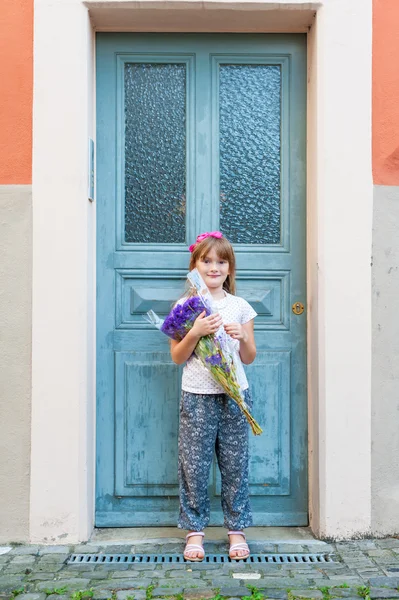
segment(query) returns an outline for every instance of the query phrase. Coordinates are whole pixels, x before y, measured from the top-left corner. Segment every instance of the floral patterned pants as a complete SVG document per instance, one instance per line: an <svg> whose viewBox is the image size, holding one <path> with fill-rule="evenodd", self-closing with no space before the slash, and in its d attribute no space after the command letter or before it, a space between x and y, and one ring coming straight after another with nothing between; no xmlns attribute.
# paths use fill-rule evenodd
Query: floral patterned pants
<svg viewBox="0 0 399 600"><path fill-rule="evenodd" d="M178 527L199 532L209 524L210 504L208 494L209 473L215 450L221 475L222 484L221 495L221 502L224 515L224 526L232 530L241 530L252 525L252 516L249 501L248 478L248 422L236 403L225 394L197 394L183 391L181 397L179 435L179 458L178 469L180 492L180 508ZM245 400L251 409L252 403L249 390L244 390Z"/></svg>

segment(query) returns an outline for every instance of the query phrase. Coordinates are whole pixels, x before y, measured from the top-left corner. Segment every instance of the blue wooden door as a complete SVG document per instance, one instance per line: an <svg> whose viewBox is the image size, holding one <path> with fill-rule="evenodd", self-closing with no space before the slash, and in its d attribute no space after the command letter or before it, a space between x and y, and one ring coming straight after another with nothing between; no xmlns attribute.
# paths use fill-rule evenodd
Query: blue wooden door
<svg viewBox="0 0 399 600"><path fill-rule="evenodd" d="M251 437L251 499L256 525L307 525L306 311L295 315L291 305L306 302L305 239L305 160L306 40L305 35L183 34L101 34L97 36L97 374L97 448L96 525L101 526L175 525L178 507L177 460L178 409L181 371L170 359L167 339L142 319L150 308L164 315L182 292L189 259L187 247L200 232L219 229L234 243L238 264L238 294L247 299L259 314L256 320L257 359L247 370L254 397L254 415L265 431L259 438ZM219 474L215 466L209 480L213 525L222 523Z"/></svg>

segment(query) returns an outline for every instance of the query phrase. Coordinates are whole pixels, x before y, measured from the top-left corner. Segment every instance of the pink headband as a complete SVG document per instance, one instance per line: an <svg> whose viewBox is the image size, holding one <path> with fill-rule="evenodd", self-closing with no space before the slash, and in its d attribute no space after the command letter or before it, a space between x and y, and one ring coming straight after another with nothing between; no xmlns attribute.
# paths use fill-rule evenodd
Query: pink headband
<svg viewBox="0 0 399 600"><path fill-rule="evenodd" d="M197 236L196 242L189 247L189 251L192 253L197 244L198 244L208 237L213 237L219 239L223 237L223 234L219 231L216 231L212 232L206 232L201 234Z"/></svg>

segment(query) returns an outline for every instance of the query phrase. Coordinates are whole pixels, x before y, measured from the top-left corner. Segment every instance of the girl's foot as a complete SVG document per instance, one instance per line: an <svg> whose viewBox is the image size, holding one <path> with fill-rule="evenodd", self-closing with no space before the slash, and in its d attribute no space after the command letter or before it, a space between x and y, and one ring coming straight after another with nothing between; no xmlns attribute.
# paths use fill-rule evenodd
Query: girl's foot
<svg viewBox="0 0 399 600"><path fill-rule="evenodd" d="M183 556L186 560L194 562L199 562L203 561L205 554L204 549L202 545L202 540L205 534L202 532L198 532L192 531L187 534L186 539L186 545ZM190 543L187 542L190 540Z"/></svg>
<svg viewBox="0 0 399 600"><path fill-rule="evenodd" d="M250 556L250 551L247 543L246 542L246 537L244 533L240 531L229 531L228 534L230 543L229 554L230 559L235 560L244 560Z"/></svg>

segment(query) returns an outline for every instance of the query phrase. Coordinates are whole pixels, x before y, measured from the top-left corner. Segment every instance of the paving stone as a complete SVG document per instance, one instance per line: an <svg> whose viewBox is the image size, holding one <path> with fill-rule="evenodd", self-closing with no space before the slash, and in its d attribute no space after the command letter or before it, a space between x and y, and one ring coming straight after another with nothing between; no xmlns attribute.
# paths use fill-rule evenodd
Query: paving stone
<svg viewBox="0 0 399 600"><path fill-rule="evenodd" d="M0 579L0 591L6 592L9 591L13 591L14 589L18 589L22 587L22 583L23 577L21 576L1 576Z"/></svg>
<svg viewBox="0 0 399 600"><path fill-rule="evenodd" d="M200 592L191 591L188 589L184 589L184 599L187 600L199 600L213 598L215 595L215 591L212 589L203 590Z"/></svg>
<svg viewBox="0 0 399 600"><path fill-rule="evenodd" d="M37 555L42 546L36 545L28 545L26 546L22 546L14 548L13 549L12 554L15 555Z"/></svg>
<svg viewBox="0 0 399 600"><path fill-rule="evenodd" d="M378 548L376 549L367 551L368 556L375 558L386 558L390 559L394 558L394 556L391 551L390 549L382 549Z"/></svg>
<svg viewBox="0 0 399 600"><path fill-rule="evenodd" d="M68 572L76 574L81 572L88 571L93 572L95 569L97 565L96 563L81 563L77 564L67 564L63 565L63 572L69 571ZM119 571L119 566L118 569Z"/></svg>
<svg viewBox="0 0 399 600"><path fill-rule="evenodd" d="M53 573L61 571L63 567L64 566L56 563L46 563L42 564L35 564L34 572L39 572L54 572Z"/></svg>
<svg viewBox="0 0 399 600"><path fill-rule="evenodd" d="M160 580L158 579L165 579L166 577L166 573L164 573L161 571L155 571L151 574L146 574L146 577L151 577L154 579L154 583L156 583ZM181 576L184 576L184 573L186 572L183 571ZM197 577L201 576L199 574L195 576Z"/></svg>
<svg viewBox="0 0 399 600"><path fill-rule="evenodd" d="M183 579L164 580L159 582L158 585L160 587L165 587L165 585L172 585L175 587L191 587L189 588L196 587L201 588L209 586L209 582L201 579L192 579L188 577Z"/></svg>
<svg viewBox="0 0 399 600"><path fill-rule="evenodd" d="M123 590L140 587L144 587L143 582L139 579L121 580L117 580L111 579L113 580L108 580L101 583L101 588L111 590ZM146 587L152 583L150 581Z"/></svg>
<svg viewBox="0 0 399 600"><path fill-rule="evenodd" d="M303 544L299 544L285 543L281 543L277 544L277 552L280 553L293 553L297 554L306 552L305 551L304 546Z"/></svg>
<svg viewBox="0 0 399 600"><path fill-rule="evenodd" d="M291 586L295 584L296 585L304 585L309 586L309 582L307 579L299 583L297 579L286 577L288 578L280 578L262 577L262 578L253 582L256 587L260 587L265 588L263 587L278 588L286 588Z"/></svg>
<svg viewBox="0 0 399 600"><path fill-rule="evenodd" d="M372 577L369 579L369 583L371 586L378 587L386 587L395 588L399 587L399 577L377 576L379 577Z"/></svg>
<svg viewBox="0 0 399 600"><path fill-rule="evenodd" d="M36 558L34 557L36 556L26 555L18 555L13 557L12 557L10 565L11 564L17 564L22 565L26 564L26 565L35 563Z"/></svg>
<svg viewBox="0 0 399 600"><path fill-rule="evenodd" d="M248 567L248 569L252 571L254 569L260 573L265 576L276 577L280 577L289 576L290 570L291 569L273 568L273 566L264 565L260 565L256 564ZM235 566L236 571L238 566ZM229 569L229 571L234 570L233 569Z"/></svg>
<svg viewBox="0 0 399 600"><path fill-rule="evenodd" d="M321 542L317 543L315 542L311 542L313 543L303 544L304 550L305 551L311 553L331 553L335 551L335 550L334 546L325 542Z"/></svg>
<svg viewBox="0 0 399 600"><path fill-rule="evenodd" d="M341 550L337 548L337 554L339 554L344 560L348 559L363 558L367 558L366 553L360 550L361 549L357 550L343 549ZM373 552L373 550L371 550L367 552ZM380 552L381 550L376 549Z"/></svg>
<svg viewBox="0 0 399 600"><path fill-rule="evenodd" d="M10 546L0 546L0 555L5 555L13 551L13 548Z"/></svg>
<svg viewBox="0 0 399 600"><path fill-rule="evenodd" d="M373 540L366 539L362 540L358 540L358 542L357 543L359 548L363 550L369 550L377 548L376 542Z"/></svg>
<svg viewBox="0 0 399 600"><path fill-rule="evenodd" d="M375 568L364 570L358 570L358 574L362 576L363 577L375 577L379 575L382 575L382 569L375 567Z"/></svg>
<svg viewBox="0 0 399 600"><path fill-rule="evenodd" d="M172 578L181 578L185 572L189 573L189 576L193 578L198 578L200 577L200 573L199 572L189 571L183 571L180 570L176 571L170 571L169 573L169 577Z"/></svg>
<svg viewBox="0 0 399 600"><path fill-rule="evenodd" d="M144 554L158 554L158 552L151 543L136 543L136 544L130 547L130 551L129 553L134 555L139 554L139 555Z"/></svg>
<svg viewBox="0 0 399 600"><path fill-rule="evenodd" d="M322 599L323 595L321 591L319 590L307 590L291 589L291 594L295 597L299 598L318 599Z"/></svg>
<svg viewBox="0 0 399 600"><path fill-rule="evenodd" d="M250 595L249 589L242 586L235 585L237 586L224 586L219 590L220 595L230 597L241 598L241 597Z"/></svg>
<svg viewBox="0 0 399 600"><path fill-rule="evenodd" d="M3 569L2 574L5 575L7 574L12 575L22 575L27 574L26 571L32 565L17 565L9 564ZM28 571L31 572L33 571Z"/></svg>
<svg viewBox="0 0 399 600"><path fill-rule="evenodd" d="M391 589L383 588L370 588L370 592L369 595L371 599L377 599L381 598L384 599L399 598L399 592L395 590Z"/></svg>
<svg viewBox="0 0 399 600"><path fill-rule="evenodd" d="M399 573L399 570L396 570L396 569L392 571L387 568L384 568L384 566L381 566L381 568L385 576L390 577L397 577Z"/></svg>
<svg viewBox="0 0 399 600"><path fill-rule="evenodd" d="M46 597L46 600L68 600L69 598L69 597L66 593L65 595L59 594L51 594Z"/></svg>
<svg viewBox="0 0 399 600"><path fill-rule="evenodd" d="M259 589L263 592L266 598L277 599L286 599L287 597L287 591L282 589L268 588L257 588Z"/></svg>
<svg viewBox="0 0 399 600"><path fill-rule="evenodd" d="M107 563L103 563L95 566L95 571L99 570L108 571L114 571L116 568L116 564ZM119 564L117 567L118 571L128 570L130 565L126 564ZM135 566L135 568L142 570L142 567ZM148 565L142 565L146 567Z"/></svg>
<svg viewBox="0 0 399 600"><path fill-rule="evenodd" d="M370 561L357 560L355 561L345 561L346 566L350 568L351 569L362 569L373 568L377 565L374 562Z"/></svg>
<svg viewBox="0 0 399 600"><path fill-rule="evenodd" d="M95 578L95 573L91 572L89 572L79 571L79 573L73 572L72 573L68 571L67 572L63 571L57 573L57 577L60 578L69 580L78 578L87 579ZM104 573L105 578L108 574L109 573Z"/></svg>
<svg viewBox="0 0 399 600"><path fill-rule="evenodd" d="M322 568L321 571L331 578L334 577L338 577L342 578L347 577L358 577L358 572L354 569L352 569L347 566L341 570L331 570Z"/></svg>
<svg viewBox="0 0 399 600"><path fill-rule="evenodd" d="M98 571L92 575L94 575L98 573L100 575L104 575L105 577L109 577L116 580L126 579L139 577L139 573L140 572L128 570L126 571L108 573L110 572L104 572Z"/></svg>
<svg viewBox="0 0 399 600"><path fill-rule="evenodd" d="M320 574L324 573L324 566L322 565L318 566L318 567L310 565L297 565L293 564L288 566L288 568L283 570L284 575L292 573L293 576L300 575L304 573L309 574L309 578L315 574ZM281 572L280 570L280 574L282 574Z"/></svg>
<svg viewBox="0 0 399 600"><path fill-rule="evenodd" d="M72 546L66 545L60 545L56 546L42 546L39 550L39 556L43 556L51 554L69 554L71 551Z"/></svg>
<svg viewBox="0 0 399 600"><path fill-rule="evenodd" d="M388 539L376 540L377 547L378 546L383 549L388 548L399 548L399 539L395 538L386 538Z"/></svg>
<svg viewBox="0 0 399 600"><path fill-rule="evenodd" d="M60 564L58 563L63 563L69 558L70 554L66 553L55 553L53 554L39 555L39 562L43 564L47 562Z"/></svg>
<svg viewBox="0 0 399 600"><path fill-rule="evenodd" d="M99 553L100 551L100 546L87 544L82 544L75 546L73 549L73 553L80 554L95 553Z"/></svg>
<svg viewBox="0 0 399 600"><path fill-rule="evenodd" d="M121 587L118 582L110 580L105 582L101 582L97 587L94 582L90 585L96 590L108 590L108 594L112 589L146 589L152 584L152 580L146 579L137 578L129 581L130 588L125 588Z"/></svg>
<svg viewBox="0 0 399 600"><path fill-rule="evenodd" d="M189 567L195 566L197 568L205 568L205 567L207 563L166 563L162 564L162 570L166 572L170 571L171 570L180 570L178 569L184 570L188 568ZM137 568L137 564L136 567L133 565L129 567L132 568ZM216 568L220 565L215 565L215 569Z"/></svg>
<svg viewBox="0 0 399 600"><path fill-rule="evenodd" d="M331 585L338 586L346 583L349 585L362 585L363 583L360 577L356 576L329 576L328 580L326 581L331 582L327 585Z"/></svg>
<svg viewBox="0 0 399 600"><path fill-rule="evenodd" d="M109 574L106 572L94 572L96 573L89 571L91 572L80 572L79 575L80 577L89 579L90 580L102 580L107 579ZM62 574L63 578L65 576L63 572Z"/></svg>
<svg viewBox="0 0 399 600"><path fill-rule="evenodd" d="M134 592L132 595L132 591L126 590L123 590L116 592L117 599L120 600L127 600L130 596L130 598L134 597L134 600L145 600L146 598L146 592L143 590L134 590Z"/></svg>
<svg viewBox="0 0 399 600"><path fill-rule="evenodd" d="M275 554L277 551L277 544L266 543L264 542L258 541L254 542L248 541L248 543L250 547L252 553L269 554Z"/></svg>
<svg viewBox="0 0 399 600"><path fill-rule="evenodd" d="M125 567L131 569L129 570L148 571L154 571L158 565L154 563L147 564L145 563L134 563L132 564L122 564L118 565L118 571L119 571L121 567ZM99 565L98 565L100 569L109 565L103 564ZM114 565L111 565L115 571L116 564L112 564Z"/></svg>
<svg viewBox="0 0 399 600"><path fill-rule="evenodd" d="M19 600L45 600L46 598L46 594L44 593L36 593L32 592L34 593L23 593L18 595Z"/></svg>
<svg viewBox="0 0 399 600"><path fill-rule="evenodd" d="M57 589L65 587L69 590L74 590L83 589L87 586L88 580L81 578L74 578L76 579L70 578L72 579L59 580L48 582L39 583L36 588L40 591L45 591L45 589L52 589L57 588Z"/></svg>
<svg viewBox="0 0 399 600"><path fill-rule="evenodd" d="M110 597L110 590L106 589L108 590L98 589L100 590L94 590L93 593L93 600L108 600ZM134 595L130 593L129 595Z"/></svg>
<svg viewBox="0 0 399 600"><path fill-rule="evenodd" d="M54 579L55 579L55 573L53 572L32 572L27 578L26 576L26 580L31 581L50 581Z"/></svg>
<svg viewBox="0 0 399 600"><path fill-rule="evenodd" d="M262 577L261 573L251 572L247 571L245 572L241 571L239 572L234 572L233 571L232 576L234 580L250 581L257 581L261 579Z"/></svg>
<svg viewBox="0 0 399 600"><path fill-rule="evenodd" d="M99 549L100 554L132 554L131 550L132 546L131 544L113 544L111 545L104 546Z"/></svg>
<svg viewBox="0 0 399 600"><path fill-rule="evenodd" d="M325 576L324 572L320 569L314 569L306 568L308 569L301 568L303 569L291 569L286 572L286 577L297 577L302 575L306 575L309 577L325 577Z"/></svg>
<svg viewBox="0 0 399 600"><path fill-rule="evenodd" d="M159 597L172 596L183 593L183 587L172 587L170 588L155 588L152 592L152 596L155 597Z"/></svg>
<svg viewBox="0 0 399 600"><path fill-rule="evenodd" d="M265 568L271 567L273 571L273 565L269 565L260 563L255 563L240 561L237 562L225 563L222 566L221 564L217 565L221 573L228 573L232 571L237 570L238 568L246 570L256 569L262 570ZM274 572L279 572L280 575L282 575L282 571L276 565L274 568ZM208 564L208 568L214 565Z"/></svg>
<svg viewBox="0 0 399 600"><path fill-rule="evenodd" d="M330 593L331 597L342 598L347 598L349 597L357 594L357 590L352 588L338 588L332 587L328 589L330 589Z"/></svg>

